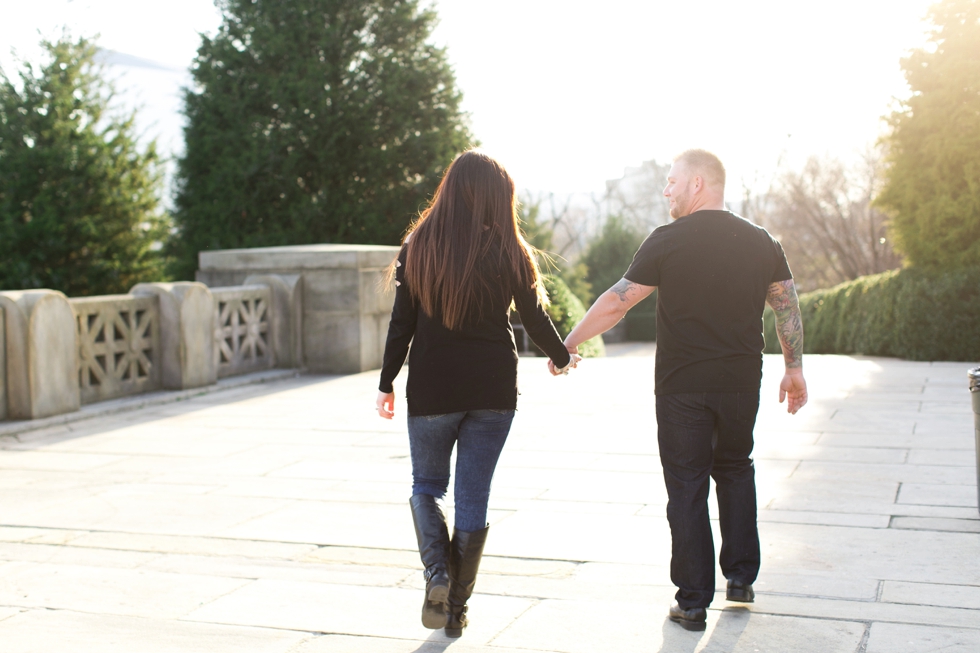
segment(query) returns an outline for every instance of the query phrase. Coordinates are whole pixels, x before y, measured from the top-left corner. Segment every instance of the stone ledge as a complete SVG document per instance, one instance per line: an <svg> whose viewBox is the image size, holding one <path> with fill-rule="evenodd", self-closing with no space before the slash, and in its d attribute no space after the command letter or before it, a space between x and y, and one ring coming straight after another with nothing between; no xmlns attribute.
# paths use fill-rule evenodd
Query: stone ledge
<svg viewBox="0 0 980 653"><path fill-rule="evenodd" d="M200 270L205 271L231 269L254 271L272 271L284 269L314 269L378 267L386 267L400 249L394 246L335 244L315 244L309 245L203 251L199 253L199 262Z"/></svg>

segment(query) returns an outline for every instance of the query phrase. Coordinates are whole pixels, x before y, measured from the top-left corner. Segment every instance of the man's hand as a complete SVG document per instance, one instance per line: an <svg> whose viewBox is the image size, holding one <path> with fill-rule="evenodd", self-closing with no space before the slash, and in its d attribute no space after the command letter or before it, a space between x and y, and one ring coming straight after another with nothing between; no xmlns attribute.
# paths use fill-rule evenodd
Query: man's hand
<svg viewBox="0 0 980 653"><path fill-rule="evenodd" d="M379 391L376 403L377 409L379 416L385 419L391 420L394 415L394 409L395 397L394 393L386 393Z"/></svg>
<svg viewBox="0 0 980 653"><path fill-rule="evenodd" d="M793 368L787 370L780 383L779 402L782 403L788 398L787 412L794 414L807 403L808 398L806 382L801 368Z"/></svg>

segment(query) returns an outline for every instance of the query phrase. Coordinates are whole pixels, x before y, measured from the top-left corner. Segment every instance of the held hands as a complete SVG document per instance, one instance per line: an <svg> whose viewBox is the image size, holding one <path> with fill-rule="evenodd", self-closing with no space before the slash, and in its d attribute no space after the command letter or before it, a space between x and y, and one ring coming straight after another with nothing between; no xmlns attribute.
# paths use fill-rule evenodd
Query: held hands
<svg viewBox="0 0 980 653"><path fill-rule="evenodd" d="M395 398L394 393L386 393L379 391L377 398L376 405L379 416L385 419L391 420L394 415L394 408Z"/></svg>
<svg viewBox="0 0 980 653"><path fill-rule="evenodd" d="M780 383L779 402L783 403L788 396L788 401L787 412L794 414L807 403L808 398L806 382L803 375L801 368L795 368L787 371Z"/></svg>
<svg viewBox="0 0 980 653"><path fill-rule="evenodd" d="M551 360L549 359L547 364L549 372L554 376L566 375L570 369L576 368L578 363L582 360L582 357L576 354L572 354L570 362L565 368L557 368Z"/></svg>
<svg viewBox="0 0 980 653"><path fill-rule="evenodd" d="M570 369L576 368L578 363L583 359L578 353L578 347L569 347L566 343L566 348L570 355L570 362L565 368L557 368L553 362L549 359L547 363L549 372L554 376L566 375Z"/></svg>

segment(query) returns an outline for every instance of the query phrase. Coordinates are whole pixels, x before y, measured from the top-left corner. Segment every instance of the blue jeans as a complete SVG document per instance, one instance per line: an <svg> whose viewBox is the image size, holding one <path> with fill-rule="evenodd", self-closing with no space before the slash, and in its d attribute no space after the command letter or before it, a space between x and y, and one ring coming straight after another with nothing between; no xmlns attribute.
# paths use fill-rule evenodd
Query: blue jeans
<svg viewBox="0 0 980 653"><path fill-rule="evenodd" d="M671 580L678 588L676 598L680 607L686 609L709 606L714 595L715 579L714 549L707 504L710 476L716 483L722 541L719 563L726 578L752 584L758 576L760 560L754 468L750 455L753 448L753 432L759 405L759 392L755 392L699 393L660 395L656 397L659 447L668 497L667 513L672 539Z"/></svg>
<svg viewBox="0 0 980 653"><path fill-rule="evenodd" d="M487 508L492 478L501 452L506 441L514 416L514 410L483 409L430 416L408 416L408 427L413 473L413 495L426 494L439 498L445 497L450 478L450 458L455 445L457 449L454 495L455 505L455 529L470 532L486 528Z"/></svg>

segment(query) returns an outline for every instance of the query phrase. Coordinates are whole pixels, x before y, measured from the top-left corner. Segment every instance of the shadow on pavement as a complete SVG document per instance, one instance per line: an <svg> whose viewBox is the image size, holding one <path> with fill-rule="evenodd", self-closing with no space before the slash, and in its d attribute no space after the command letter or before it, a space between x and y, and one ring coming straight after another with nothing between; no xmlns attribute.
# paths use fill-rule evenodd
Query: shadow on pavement
<svg viewBox="0 0 980 653"><path fill-rule="evenodd" d="M455 643L460 639L447 639L444 634L443 630L439 629L432 632L427 640L411 653L441 653L449 649Z"/></svg>
<svg viewBox="0 0 980 653"><path fill-rule="evenodd" d="M184 417L196 412L211 409L225 407L255 399L266 399L276 395L344 379L342 375L326 375L304 374L296 377L224 389L203 388L201 394L159 404L138 405L145 397L141 395L110 401L131 402L139 406L132 408L124 408L116 413L88 417L79 416L79 419L7 436L0 437L0 449L8 449L26 451L94 435L103 435L161 421ZM168 391L159 391L149 395L165 395Z"/></svg>
<svg viewBox="0 0 980 653"><path fill-rule="evenodd" d="M751 617L751 611L745 608L727 608L720 613L717 621L709 631L710 637L704 646L700 648L702 653L718 653L734 651L742 634L746 628ZM706 633L691 632L685 630L665 617L662 628L662 646L657 653L694 653L699 647Z"/></svg>

